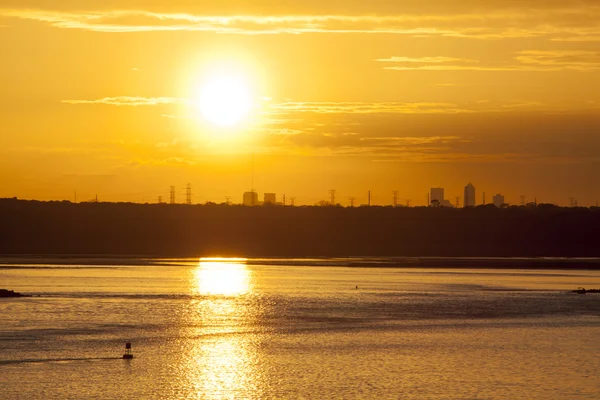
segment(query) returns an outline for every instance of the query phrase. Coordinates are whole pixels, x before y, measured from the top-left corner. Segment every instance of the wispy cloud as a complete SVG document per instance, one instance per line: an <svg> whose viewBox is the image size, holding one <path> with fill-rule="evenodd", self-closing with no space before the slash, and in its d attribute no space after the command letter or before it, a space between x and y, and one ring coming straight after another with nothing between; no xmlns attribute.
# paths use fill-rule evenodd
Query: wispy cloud
<svg viewBox="0 0 600 400"><path fill-rule="evenodd" d="M484 65L454 64L455 61L466 62L474 62L470 60L465 60L448 57L425 57L421 58L395 57L373 60L379 62L394 63L400 65L387 66L383 69L404 71L413 70L436 71L522 71L549 72L567 70L585 72L600 70L600 51L545 50L528 50L518 52L514 59L517 63L498 65ZM453 63L448 66L444 63ZM424 61L426 60L439 60L437 61ZM439 65L429 65L433 63Z"/></svg>
<svg viewBox="0 0 600 400"><path fill-rule="evenodd" d="M119 106L151 106L165 104L184 104L188 101L186 99L169 97L144 97L122 96L117 97L108 97L92 100L64 100L61 102L71 104L101 104Z"/></svg>
<svg viewBox="0 0 600 400"><path fill-rule="evenodd" d="M267 113L308 113L331 114L370 114L393 113L415 114L432 113L451 113L470 112L470 110L464 109L452 103L437 103L433 102L413 103L383 102L376 102L372 103L364 102L287 102L283 103L268 105Z"/></svg>
<svg viewBox="0 0 600 400"><path fill-rule="evenodd" d="M600 15L600 7L574 6L570 7L546 9L542 8L528 8L527 12L521 9L486 10L480 13L444 14L358 15L313 15L302 13L294 15L208 15L184 13L161 13L142 10L124 10L73 12L36 9L0 9L0 16L34 20L47 23L58 28L90 30L100 32L184 31L200 31L235 34L322 33L367 33L400 34L418 37L439 36L488 39L516 38L550 36L556 40L572 40L579 37L600 36L600 26L596 23Z"/></svg>
<svg viewBox="0 0 600 400"><path fill-rule="evenodd" d="M193 166L199 163L196 161L190 160L183 157L168 157L170 158L158 159L140 159L130 160L124 165L129 166L176 166L180 165Z"/></svg>
<svg viewBox="0 0 600 400"><path fill-rule="evenodd" d="M522 51L515 59L525 65L535 65L551 67L558 67L568 69L585 71L588 70L596 70L600 69L600 51L581 51L561 50L549 51L532 50L530 51Z"/></svg>
<svg viewBox="0 0 600 400"><path fill-rule="evenodd" d="M477 62L476 60L456 58L452 57L439 56L431 57L412 57L394 56L389 58L377 59L374 61L382 62L405 63L417 63L424 64L437 63L460 62L467 62L471 63L473 62Z"/></svg>

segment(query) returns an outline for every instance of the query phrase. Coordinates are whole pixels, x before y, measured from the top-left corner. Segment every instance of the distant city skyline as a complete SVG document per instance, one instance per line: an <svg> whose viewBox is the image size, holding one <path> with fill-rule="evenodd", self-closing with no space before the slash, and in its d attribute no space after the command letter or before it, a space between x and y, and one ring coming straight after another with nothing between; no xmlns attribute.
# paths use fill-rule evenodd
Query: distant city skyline
<svg viewBox="0 0 600 400"><path fill-rule="evenodd" d="M498 193L487 198L482 192L482 198L478 201L476 186L469 182L463 189L463 196L454 196L455 202L445 198L445 187L430 188L423 203L411 198L402 198L397 190L390 191L388 197L376 195L370 190L365 191L364 202L360 196L335 197L338 191L334 189L330 189L327 194L331 197L324 196L312 202L299 202L297 195L286 193L264 192L260 201L261 192L253 190L243 192L239 202L235 196L226 196L222 199L215 200L197 201L192 200L193 196L193 186L189 184L185 185L185 191L181 196L177 196L177 190L175 186L171 186L169 190L169 196L158 195L155 199L151 199L132 202L137 203L146 203L199 204L209 203L226 204L237 204L249 206L257 206L266 204L281 205L318 205L331 204L332 194L336 205L349 206L363 206L368 205L370 195L371 206L387 206L392 205L414 207L434 205L434 200L438 202L436 206L451 207L458 207L482 205L485 198L485 204L493 204L497 206L525 205L531 203L547 203L562 206L582 206L586 207L598 206L600 202L594 202L590 204L580 204L579 200L573 197L569 198L563 203L544 201L536 196L529 198L523 194L512 202L508 202L503 194ZM88 198L74 191L73 198L55 199L49 200L66 200L76 202L123 202L109 197L105 198L96 194ZM8 198L19 196L6 196ZM45 200L43 199L31 199L35 200ZM376 201L377 197L381 201Z"/></svg>

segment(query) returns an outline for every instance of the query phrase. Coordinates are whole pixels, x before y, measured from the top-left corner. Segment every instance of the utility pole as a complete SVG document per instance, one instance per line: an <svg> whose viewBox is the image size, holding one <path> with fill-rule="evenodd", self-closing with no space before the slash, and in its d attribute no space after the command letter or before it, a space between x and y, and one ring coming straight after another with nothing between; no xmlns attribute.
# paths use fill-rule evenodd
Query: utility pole
<svg viewBox="0 0 600 400"><path fill-rule="evenodd" d="M335 198L336 190L334 189L332 189L329 191L330 195L330 205L334 206L335 204Z"/></svg>
<svg viewBox="0 0 600 400"><path fill-rule="evenodd" d="M295 199L297 198L293 197L290 197L290 204L292 207L295 206Z"/></svg>
<svg viewBox="0 0 600 400"><path fill-rule="evenodd" d="M409 208L410 208L411 204L411 200L409 199L407 199L406 202L406 207Z"/></svg>
<svg viewBox="0 0 600 400"><path fill-rule="evenodd" d="M170 204L175 204L175 186L170 186Z"/></svg>
<svg viewBox="0 0 600 400"><path fill-rule="evenodd" d="M357 198L353 197L349 197L350 205L350 207L354 207L355 203L355 199Z"/></svg>
<svg viewBox="0 0 600 400"><path fill-rule="evenodd" d="M283 194L282 203L283 206L286 206L286 196L287 195Z"/></svg>
<svg viewBox="0 0 600 400"><path fill-rule="evenodd" d="M455 196L455 208L459 208L460 206L460 196Z"/></svg>
<svg viewBox="0 0 600 400"><path fill-rule="evenodd" d="M371 192L369 189L368 194L368 205L370 208L371 204Z"/></svg>
<svg viewBox="0 0 600 400"><path fill-rule="evenodd" d="M396 190L392 192L393 194L393 206L396 207L397 207L398 203L397 204L398 195L398 191Z"/></svg>
<svg viewBox="0 0 600 400"><path fill-rule="evenodd" d="M226 201L226 205L231 205L231 197L229 196L227 196L225 197Z"/></svg>

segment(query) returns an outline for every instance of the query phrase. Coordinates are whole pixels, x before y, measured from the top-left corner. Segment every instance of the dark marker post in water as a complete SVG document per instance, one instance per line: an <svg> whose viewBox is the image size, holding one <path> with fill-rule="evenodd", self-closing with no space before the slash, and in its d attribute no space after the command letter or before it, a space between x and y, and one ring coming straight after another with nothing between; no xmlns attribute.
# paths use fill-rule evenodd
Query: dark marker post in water
<svg viewBox="0 0 600 400"><path fill-rule="evenodd" d="M131 343L129 342L128 341L125 345L125 353L124 353L122 358L125 359L133 359L134 357L131 351Z"/></svg>

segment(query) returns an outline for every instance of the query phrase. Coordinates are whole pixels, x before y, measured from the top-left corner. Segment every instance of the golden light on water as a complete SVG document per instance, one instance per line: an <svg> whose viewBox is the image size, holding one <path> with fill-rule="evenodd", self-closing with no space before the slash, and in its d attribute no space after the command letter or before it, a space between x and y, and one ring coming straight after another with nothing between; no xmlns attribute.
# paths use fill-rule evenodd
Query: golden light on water
<svg viewBox="0 0 600 400"><path fill-rule="evenodd" d="M181 365L181 375L183 384L192 388L197 394L196 398L212 398L225 399L248 398L260 391L260 373L257 369L257 353L253 335L245 330L256 316L250 300L244 295L252 291L252 274L244 259L230 258L202 258L196 267L190 273L190 291L202 298L192 300L187 310L185 323L187 334L194 337L185 352L188 356Z"/></svg>
<svg viewBox="0 0 600 400"><path fill-rule="evenodd" d="M231 258L202 258L198 267L194 271L196 293L203 295L219 295L232 296L247 293L250 289L250 272L247 268L245 259Z"/></svg>

